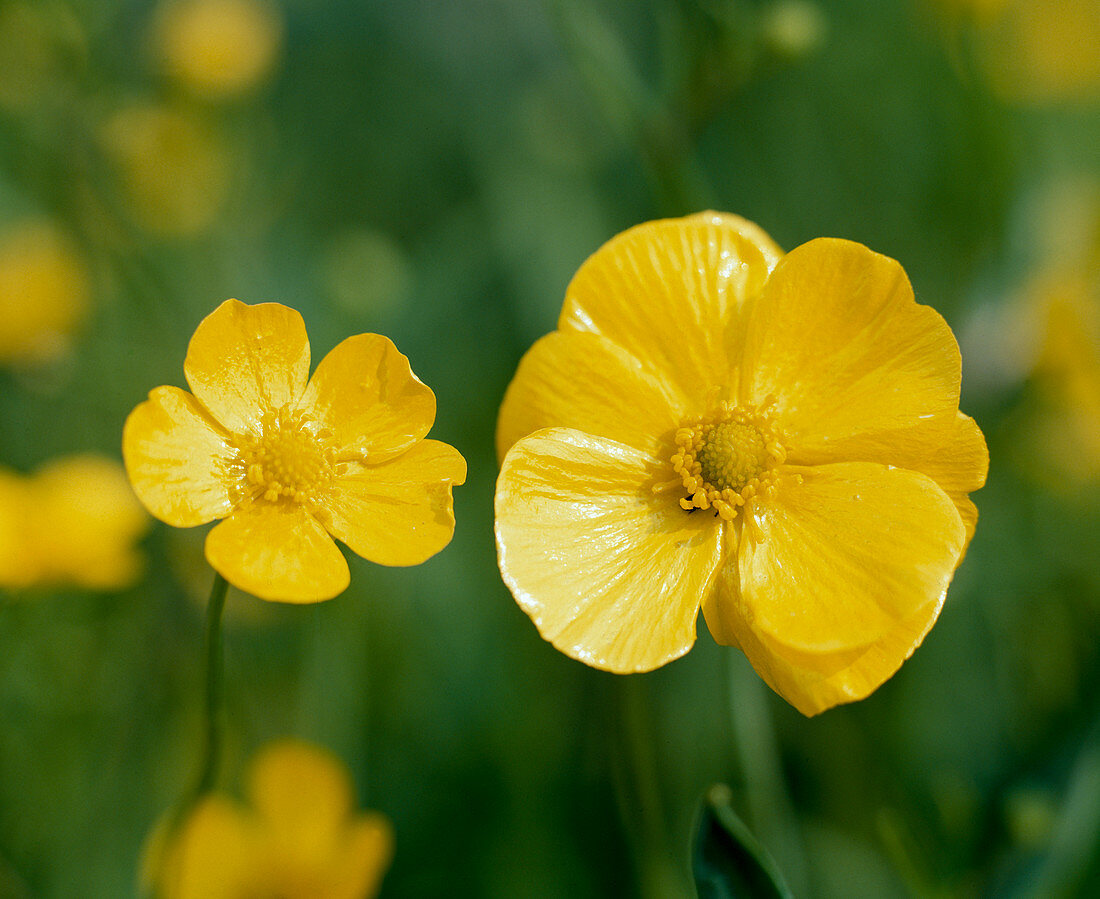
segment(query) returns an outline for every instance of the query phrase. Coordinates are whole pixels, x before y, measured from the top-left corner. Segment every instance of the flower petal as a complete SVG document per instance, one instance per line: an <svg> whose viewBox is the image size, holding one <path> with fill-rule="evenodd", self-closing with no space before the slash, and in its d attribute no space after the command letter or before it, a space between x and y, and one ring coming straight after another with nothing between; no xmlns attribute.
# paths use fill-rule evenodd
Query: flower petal
<svg viewBox="0 0 1100 899"><path fill-rule="evenodd" d="M915 303L911 286L900 264L855 242L819 238L795 249L779 262L751 313L743 358L741 402L758 405L769 395L776 397L775 412L785 435L791 461L800 464L861 460L891 463L891 452L930 450L941 444L954 423L958 407L961 367L958 345L945 321L935 310Z"/></svg>
<svg viewBox="0 0 1100 899"><path fill-rule="evenodd" d="M940 614L950 569L941 591L924 602L912 600L912 609L888 620L885 628L863 646L849 621L845 626L849 636L830 648L827 639L801 640L812 647L793 645L798 630L812 630L816 621L823 639L836 631L840 616L855 613L858 621L873 621L883 607L903 608L903 603L882 601L875 571L851 552L851 543L858 543L858 553L880 553L883 560L895 559L898 553L879 542L869 546L855 534L838 547L840 556L853 557L860 576L853 580L845 575L845 564L818 563L816 572L807 570L794 554L808 547L770 546L776 537L783 538L785 522L773 519L770 529L754 535L752 522L742 530L743 551L740 558L730 551L718 576L716 588L702 607L709 629L718 643L740 647L764 681L805 715L814 715L836 704L863 699L894 674L917 647ZM830 465L813 471L819 476L816 487L806 476L802 485L787 483L781 490L779 501L791 488L804 489L809 482L810 492L819 498L833 487L860 482L859 496L869 495L865 478L854 469L875 469L901 481L914 481L934 497L936 487L918 474L862 465ZM760 598L798 603L793 618L808 618L776 637L753 614ZM764 564L781 571L779 563L791 567L781 576L752 583L751 576L762 568L758 556L769 553L774 557ZM882 571L879 564L877 572L885 583L898 580L898 572ZM790 540L814 544L830 538L795 536ZM886 518L879 526L882 531L895 531L895 522ZM911 586L927 576L916 564ZM938 504L941 516L950 511L943 499ZM937 528L930 520L916 530ZM875 609L869 619L863 612L868 605ZM758 512L756 520L763 526L767 517ZM821 571L832 569L827 581ZM935 593L934 581L925 593Z"/></svg>
<svg viewBox="0 0 1100 899"><path fill-rule="evenodd" d="M618 673L652 670L684 654L694 643L697 612L720 560L721 525L710 516L686 514L670 495L655 495L652 490L664 464L630 447L567 429L542 430L516 443L505 458L496 488L496 533L500 568L506 584L545 638L565 654L593 666Z"/></svg>
<svg viewBox="0 0 1100 899"><path fill-rule="evenodd" d="M229 436L206 412L189 392L163 385L150 392L149 399L136 407L126 420L123 433L123 455L131 485L144 506L157 518L175 527L188 527L203 524L228 514L232 507L225 467L234 453Z"/></svg>
<svg viewBox="0 0 1100 899"><path fill-rule="evenodd" d="M739 558L741 619L755 632L799 653L829 654L860 649L887 638L898 625L929 604L941 602L965 543L965 529L952 502L932 480L923 474L869 463L853 463L784 470L776 497L754 505L740 537Z"/></svg>
<svg viewBox="0 0 1100 899"><path fill-rule="evenodd" d="M367 813L357 817L349 829L344 853L331 869L332 883L330 888L332 899L360 899L365 896L375 896L384 875L392 859L394 850L394 837L393 826L385 816L377 813Z"/></svg>
<svg viewBox="0 0 1100 899"><path fill-rule="evenodd" d="M149 860L150 874L158 896L171 899L235 899L253 887L252 879L257 856L257 837L251 820L233 802L211 793L200 801L175 832L167 835L168 843L163 849L151 845L150 850L161 857ZM163 827L172 826L169 820Z"/></svg>
<svg viewBox="0 0 1100 899"><path fill-rule="evenodd" d="M27 479L5 469L0 469L0 587L19 588L32 584L40 575L42 567L37 551L38 547L28 540L28 523L32 517L33 502L31 489Z"/></svg>
<svg viewBox="0 0 1100 899"><path fill-rule="evenodd" d="M899 467L910 467L929 476L943 489L956 505L966 529L966 544L973 536L977 519L977 510L973 502L969 500L968 494L979 489L985 484L989 463L989 454L983 434L972 418L959 411L955 424L945 444L932 454L910 465L898 463Z"/></svg>
<svg viewBox="0 0 1100 899"><path fill-rule="evenodd" d="M708 212L681 219L671 219L641 224L611 239L583 264L568 287L558 326L561 331L593 332L608 338L642 362L648 371L670 380L682 398L681 407L701 411L715 400L713 385L730 385L731 361L739 356L743 327L742 307L759 292L780 252L758 227L736 216Z"/></svg>
<svg viewBox="0 0 1100 899"><path fill-rule="evenodd" d="M344 340L325 356L318 366L302 399L302 406L313 409L318 419L333 431L339 452L346 457L351 454L372 462L382 461L403 452L426 435L435 421L436 403L434 393L412 373L408 360L387 337L375 334L360 334Z"/></svg>
<svg viewBox="0 0 1100 899"><path fill-rule="evenodd" d="M740 647L756 671L769 686L805 715L812 716L836 705L865 699L894 674L920 644L937 619L942 606L942 598L925 605L898 622L874 643L853 651L809 655L796 652L751 630L741 632Z"/></svg>
<svg viewBox="0 0 1100 899"><path fill-rule="evenodd" d="M280 835L290 838L303 849L303 854L323 858L336 842L341 830L350 820L353 808L353 786L342 762L324 749L297 740L285 739L268 744L252 763L248 781L248 791L253 807L265 817L265 824Z"/></svg>
<svg viewBox="0 0 1100 899"><path fill-rule="evenodd" d="M645 371L638 360L609 340L593 334L554 332L538 340L524 356L503 400L497 426L497 448L499 460L518 439L546 427L568 427L626 444L644 452L653 452L661 437L676 428L678 421L660 381Z"/></svg>
<svg viewBox="0 0 1100 899"><path fill-rule="evenodd" d="M194 395L218 422L234 433L258 430L263 413L298 401L306 387L309 375L310 349L304 322L297 311L277 303L250 305L231 299L224 302L200 323L190 342L184 365L185 376Z"/></svg>
<svg viewBox="0 0 1100 899"><path fill-rule="evenodd" d="M346 463L336 481L324 515L325 524L329 531L358 554L375 563L393 566L418 565L443 549L451 540L454 530L452 487L465 482L466 464L460 453L448 444L425 439L397 458L375 465Z"/></svg>
<svg viewBox="0 0 1100 899"><path fill-rule="evenodd" d="M207 534L205 545L206 558L213 568L236 587L263 599L299 603L316 602L334 597L348 587L350 573L343 555L321 525L301 507L295 504L257 501L240 508Z"/></svg>
<svg viewBox="0 0 1100 899"><path fill-rule="evenodd" d="M121 466L115 460L89 454L58 458L39 469L33 480L36 498L33 510L33 537L45 564L44 577L62 583L73 583L95 589L123 589L138 579L143 562L141 555L135 551L134 543L149 527L150 519L136 499Z"/></svg>

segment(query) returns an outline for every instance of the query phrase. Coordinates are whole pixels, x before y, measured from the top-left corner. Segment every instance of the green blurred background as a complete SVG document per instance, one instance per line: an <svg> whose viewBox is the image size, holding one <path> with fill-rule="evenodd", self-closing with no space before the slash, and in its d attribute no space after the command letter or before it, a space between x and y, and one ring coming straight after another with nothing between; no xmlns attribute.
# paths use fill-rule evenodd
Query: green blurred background
<svg viewBox="0 0 1100 899"><path fill-rule="evenodd" d="M701 794L719 780L801 897L1100 895L1100 149L1100 6L1090 0L487 0L398 2L203 0L197 32L192 1L0 0L0 329L13 328L0 373L0 464L23 475L60 456L91 451L118 459L122 420L154 385L182 383L182 361L194 326L224 298L283 302L303 312L317 359L349 333L387 333L439 398L433 436L457 446L471 464L468 483L455 491L457 535L446 551L417 569L383 569L351 556L352 587L334 602L286 608L230 591L226 625L227 746L221 783L235 791L246 759L268 739L291 734L326 745L349 764L361 804L393 819L398 849L381 896L566 897L690 895L688 839ZM963 408L984 428L993 458L975 539L937 625L903 669L868 700L806 720L761 684L737 652L715 646L704 627L691 654L653 674L622 679L585 668L544 643L499 580L492 533L495 410L521 353L554 325L568 278L611 235L641 221L712 208L744 214L788 248L819 235L852 238L903 262L919 297L949 319L964 350ZM203 604L211 582L197 533L155 524L143 540L144 576L118 591L32 583L0 592L0 897L124 897L134 894L142 840L180 795L195 768L201 721ZM51 250L19 281L27 228L49 233ZM46 326L21 324L27 297L59 307ZM629 745L646 747L657 779L636 778Z"/></svg>

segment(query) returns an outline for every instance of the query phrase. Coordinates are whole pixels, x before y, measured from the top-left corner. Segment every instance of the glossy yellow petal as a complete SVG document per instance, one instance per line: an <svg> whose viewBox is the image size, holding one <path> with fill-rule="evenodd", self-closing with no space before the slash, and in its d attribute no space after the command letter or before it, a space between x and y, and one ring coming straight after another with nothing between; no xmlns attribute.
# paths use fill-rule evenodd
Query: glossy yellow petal
<svg viewBox="0 0 1100 899"><path fill-rule="evenodd" d="M927 604L896 623L874 643L853 651L807 655L796 652L751 630L741 630L740 646L759 675L773 689L805 715L814 715L836 705L864 699L895 674L905 660L910 657L937 619L942 606L942 598Z"/></svg>
<svg viewBox="0 0 1100 899"><path fill-rule="evenodd" d="M652 485L666 476L666 464L627 446L567 429L542 430L516 443L505 458L496 488L496 533L500 568L506 584L545 638L565 654L592 666L619 673L651 670L684 654L694 642L697 612L719 563L721 526L712 516L686 514L669 494L654 495Z"/></svg>
<svg viewBox="0 0 1100 899"><path fill-rule="evenodd" d="M776 497L755 505L742 531L738 560L740 579L739 617L757 634L800 653L832 654L864 648L888 637L898 625L929 604L941 602L966 541L964 526L952 502L931 479L918 473L864 462L785 470Z"/></svg>
<svg viewBox="0 0 1100 899"><path fill-rule="evenodd" d="M567 427L626 444L644 452L654 452L660 439L676 428L678 421L660 380L649 374L635 358L602 336L572 332L554 332L537 341L522 359L501 406L496 435L498 456L501 461L509 448L522 437L546 427Z"/></svg>
<svg viewBox="0 0 1100 899"><path fill-rule="evenodd" d="M937 618L944 598L933 600L893 626L875 642L857 649L818 653L800 652L756 629L745 613L745 605L741 598L741 579L734 540L730 530L729 546L714 589L704 602L703 611L708 628L717 643L741 649L762 679L775 691L805 715L814 715L835 705L865 698L890 677L919 645Z"/></svg>
<svg viewBox="0 0 1100 899"><path fill-rule="evenodd" d="M297 311L276 303L248 305L231 298L223 303L200 323L190 342L184 365L185 376L195 396L218 422L234 433L257 432L264 412L297 403L305 390L309 376L310 348L303 320Z"/></svg>
<svg viewBox="0 0 1100 899"><path fill-rule="evenodd" d="M428 434L435 417L436 404L433 392L412 373L408 360L387 337L375 334L361 334L346 339L325 356L318 366L302 399L302 407L312 410L314 416L334 433L338 455L378 463L401 453Z"/></svg>
<svg viewBox="0 0 1100 899"><path fill-rule="evenodd" d="M167 847L162 851L160 864L153 862L152 880L157 884L157 899L236 899L249 894L256 855L256 837L252 822L234 803L217 796L209 796L201 801L181 824L176 832L167 836Z"/></svg>
<svg viewBox="0 0 1100 899"><path fill-rule="evenodd" d="M229 444L229 435L211 419L191 395L177 388L165 386L152 390L147 401L137 406L127 418L123 433L123 453L127 472L135 493L148 510L160 520L177 527L196 526L227 515L232 507L227 480L224 471L234 451Z"/></svg>
<svg viewBox="0 0 1100 899"><path fill-rule="evenodd" d="M715 575L715 587L704 596L701 607L707 627L716 642L724 646L740 647L740 635L745 628L744 605L741 600L739 567L737 551L738 531L737 527L725 527L722 537L722 563Z"/></svg>
<svg viewBox="0 0 1100 899"><path fill-rule="evenodd" d="M327 751L300 741L287 739L268 744L252 763L248 785L248 791L252 805L265 819L266 826L291 840L306 857L325 858L339 838L341 829L348 824L353 808L353 786L342 761Z"/></svg>
<svg viewBox="0 0 1100 899"><path fill-rule="evenodd" d="M981 488L985 484L989 463L989 455L984 436L972 417L960 412L956 416L955 425L945 443L929 456L898 467L910 467L930 476L950 495L965 495Z"/></svg>
<svg viewBox="0 0 1100 899"><path fill-rule="evenodd" d="M777 248L758 227L734 215L703 213L686 218L656 221L637 226L611 239L583 264L568 287L558 329L601 334L640 360L649 372L666 379L682 399L677 413L706 411L718 388L732 388L731 377L743 337L744 307L759 292L778 256Z"/></svg>
<svg viewBox="0 0 1100 899"><path fill-rule="evenodd" d="M891 452L921 452L941 444L954 424L958 405L961 369L958 346L947 324L933 308L916 304L909 281L899 263L850 241L820 238L795 249L779 262L751 313L743 360L742 403L761 404L770 394L776 398L775 415L784 433L790 460L801 464L863 460L889 463Z"/></svg>
<svg viewBox="0 0 1100 899"><path fill-rule="evenodd" d="M433 440L424 440L394 459L375 465L347 463L342 466L324 514L325 527L358 554L378 564L404 566L420 564L450 543L454 530L452 487L465 482L467 464L459 452L447 444Z"/></svg>
<svg viewBox="0 0 1100 899"><path fill-rule="evenodd" d="M966 529L966 544L973 538L978 513L974 503L968 498L968 494L979 489L985 484L989 463L989 455L984 436L974 420L961 412L957 414L956 424L944 445L937 451L909 467L928 475L943 489L956 505Z"/></svg>
<svg viewBox="0 0 1100 899"><path fill-rule="evenodd" d="M206 558L213 568L236 587L263 599L299 603L315 602L332 598L347 588L350 577L348 566L341 552L317 520L300 506L291 503L258 501L244 506L211 530L205 542Z"/></svg>

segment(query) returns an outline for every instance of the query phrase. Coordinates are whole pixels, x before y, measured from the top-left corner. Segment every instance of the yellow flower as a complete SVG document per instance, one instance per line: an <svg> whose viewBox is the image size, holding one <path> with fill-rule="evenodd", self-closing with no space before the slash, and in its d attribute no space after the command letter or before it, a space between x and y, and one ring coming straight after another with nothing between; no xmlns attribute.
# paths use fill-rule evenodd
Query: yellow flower
<svg viewBox="0 0 1100 899"><path fill-rule="evenodd" d="M107 119L100 131L101 141L116 170L122 194L134 219L150 232L167 237L189 237L202 233L213 224L224 204L230 185L230 158L217 134L201 119L182 109L150 103L132 103L120 109Z"/></svg>
<svg viewBox="0 0 1100 899"><path fill-rule="evenodd" d="M272 302L251 306L229 299L202 321L191 339L183 369L192 393L170 386L158 387L128 416L122 447L129 477L138 497L157 518L179 528L225 519L206 535L206 560L231 583L264 599L306 603L331 598L347 588L350 570L330 534L370 561L395 567L419 564L446 546L454 532L451 487L464 482L467 467L461 455L446 443L424 439L435 418L435 394L414 376L406 359L384 335L362 334L345 339L322 360L310 380L310 348L302 317L294 310Z"/></svg>
<svg viewBox="0 0 1100 899"><path fill-rule="evenodd" d="M0 344L0 362L41 363L60 355L66 349L69 336L86 312L91 294L90 279L84 262L68 240L52 225L45 221L28 221L6 230L0 237Z"/></svg>
<svg viewBox="0 0 1100 899"><path fill-rule="evenodd" d="M1067 232L1058 236L1023 291L1024 307L1020 325L1040 340L1033 375L1039 401L1020 444L1027 472L1057 488L1074 490L1081 482L1100 479L1100 219L1096 218L1097 193L1093 184L1077 184L1077 188L1090 216L1083 220L1060 203L1063 214L1060 224ZM1044 465L1032 465L1035 454L1042 458Z"/></svg>
<svg viewBox="0 0 1100 899"><path fill-rule="evenodd" d="M1028 102L1043 102L1095 98L1100 90L1100 7L1095 0L936 0L946 13L969 14L978 28L980 59L994 88L1007 98Z"/></svg>
<svg viewBox="0 0 1100 899"><path fill-rule="evenodd" d="M984 483L988 452L975 422L958 412L961 358L951 331L936 311L917 303L899 264L847 240L817 239L783 255L762 229L734 215L707 213L640 225L611 240L583 265L569 286L557 331L539 340L523 359L503 401L496 438L503 461L496 492L496 536L503 579L545 638L569 656L618 674L650 670L680 656L693 645L699 608L717 642L740 647L764 680L806 715L866 696L893 674L934 623L977 517L967 494Z"/></svg>
<svg viewBox="0 0 1100 899"><path fill-rule="evenodd" d="M326 751L298 741L286 740L270 744L254 759L248 784L250 810L219 794L205 797L161 846L162 834L153 834L147 877L153 881L158 899L250 899L269 896L287 899L366 899L374 896L393 855L393 833L389 821L379 813L354 814L352 781L342 763Z"/></svg>
<svg viewBox="0 0 1100 899"><path fill-rule="evenodd" d="M215 98L227 98L247 92L257 86L270 72L278 56L282 39L282 23L274 7L259 0L170 0L161 5L154 23L153 40L163 68L170 77L196 93Z"/></svg>
<svg viewBox="0 0 1100 899"><path fill-rule="evenodd" d="M149 519L134 498L121 466L115 461L92 455L79 455L51 461L29 477L0 469L0 585L14 588L67 585L106 590L126 588L138 579L143 561L133 544L148 529Z"/></svg>

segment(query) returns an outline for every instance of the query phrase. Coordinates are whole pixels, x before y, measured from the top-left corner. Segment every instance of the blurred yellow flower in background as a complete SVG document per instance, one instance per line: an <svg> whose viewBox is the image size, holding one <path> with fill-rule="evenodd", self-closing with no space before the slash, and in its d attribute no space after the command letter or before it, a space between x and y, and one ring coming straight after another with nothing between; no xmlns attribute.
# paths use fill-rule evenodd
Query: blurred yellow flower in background
<svg viewBox="0 0 1100 899"><path fill-rule="evenodd" d="M993 87L1006 97L1032 102L1046 102L1097 96L1100 92L1100 4L1093 0L940 0L940 5L972 12L979 32L983 62Z"/></svg>
<svg viewBox="0 0 1100 899"><path fill-rule="evenodd" d="M0 586L15 588L70 585L101 590L123 589L135 583L142 571L143 559L134 544L148 530L149 519L134 497L122 466L114 460L93 455L78 455L53 460L28 477L0 469Z"/></svg>
<svg viewBox="0 0 1100 899"><path fill-rule="evenodd" d="M1033 242L1038 246L1039 258L1024 285L1015 312L1015 328L1032 337L1031 374L1039 402L1026 411L1031 416L1019 442L1025 453L1022 467L1062 490L1073 489L1082 482L1100 479L1100 182L1091 177L1076 177L1056 182L1041 193L1030 223ZM1036 453L1045 462L1037 467L1030 461Z"/></svg>
<svg viewBox="0 0 1100 899"><path fill-rule="evenodd" d="M585 262L569 286L557 331L539 340L524 357L503 401L497 435L502 464L496 492L496 536L503 579L547 640L575 659L619 674L650 670L682 655L694 644L699 608L717 642L740 647L765 681L806 715L866 696L896 671L935 622L978 515L967 494L983 485L989 457L977 424L958 410L961 366L957 342L939 313L918 303L899 263L846 240L818 239L783 255L762 229L736 216L707 213L640 225L614 238Z"/></svg>
<svg viewBox="0 0 1100 899"><path fill-rule="evenodd" d="M170 386L158 387L131 413L124 428L123 449L127 470L138 497L158 519L183 528L225 519L206 536L205 555L212 566L232 584L264 599L307 603L331 598L348 587L349 569L332 536L372 562L396 566L420 564L448 544L454 532L452 486L464 483L467 464L454 447L425 437L435 419L435 394L412 373L407 360L384 335L362 334L345 339L323 359L310 379L310 347L302 317L294 310L273 302L251 306L229 299L203 320L190 341L183 369L192 393Z"/></svg>
<svg viewBox="0 0 1100 899"><path fill-rule="evenodd" d="M46 362L64 353L68 347L72 331L86 315L91 295L90 276L81 255L57 227L45 220L30 220L6 227L0 235L0 363L32 364Z"/></svg>
<svg viewBox="0 0 1100 899"><path fill-rule="evenodd" d="M188 237L201 233L212 225L225 201L229 187L230 163L228 154L214 131L199 118L181 109L150 103L134 103L117 111L107 119L101 130L101 141L120 181L121 196L127 201L129 212L140 225L153 234L172 237Z"/></svg>
<svg viewBox="0 0 1100 899"><path fill-rule="evenodd" d="M355 814L354 791L348 772L340 760L323 749L299 741L285 740L267 745L254 759L246 788L251 808L246 808L222 795L210 795L200 801L162 846L157 846L159 834L153 837L148 878L152 880L158 899L252 899L271 896L286 899L368 899L375 896L393 853L393 831L388 819L376 812Z"/></svg>
<svg viewBox="0 0 1100 899"><path fill-rule="evenodd" d="M248 92L262 82L272 70L280 52L282 39L282 21L275 7L260 0L168 0L159 7L153 26L152 42L160 65L168 76L191 91L215 99L232 97Z"/></svg>
<svg viewBox="0 0 1100 899"><path fill-rule="evenodd" d="M1045 418L1031 433L1031 439L1040 441L1043 455L1055 470L1069 478L1063 485L1100 478L1100 297L1096 295L1097 279L1090 282L1081 277L1046 283L1044 288L1051 291L1042 350L1035 373L1046 401Z"/></svg>

